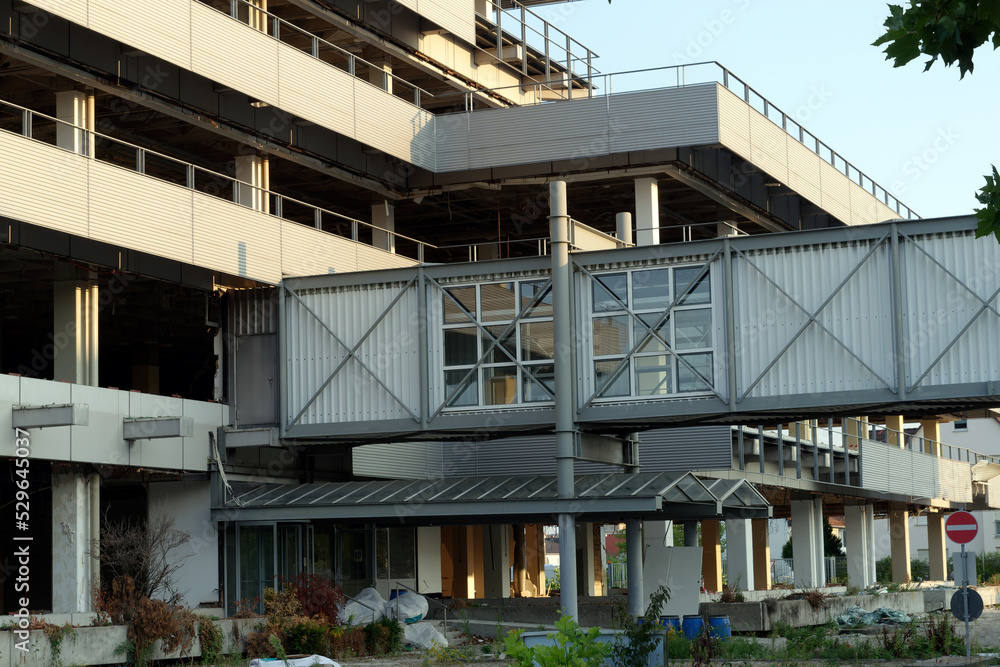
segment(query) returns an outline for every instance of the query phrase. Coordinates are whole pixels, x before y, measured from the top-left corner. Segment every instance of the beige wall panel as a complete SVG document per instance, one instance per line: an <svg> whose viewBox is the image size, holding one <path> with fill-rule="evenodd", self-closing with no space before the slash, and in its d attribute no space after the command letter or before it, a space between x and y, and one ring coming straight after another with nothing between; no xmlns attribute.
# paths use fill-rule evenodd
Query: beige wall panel
<svg viewBox="0 0 1000 667"><path fill-rule="evenodd" d="M719 111L719 134L721 143L743 159L749 159L751 154L750 133L750 107L730 90L721 85L717 87Z"/></svg>
<svg viewBox="0 0 1000 667"><path fill-rule="evenodd" d="M281 244L282 274L286 276L301 276L413 266L418 262L405 256L389 253L365 244L359 244L339 236L319 231L294 222L281 221Z"/></svg>
<svg viewBox="0 0 1000 667"><path fill-rule="evenodd" d="M849 187L850 183L845 175L821 158L819 163L820 169L820 180L822 195L822 201L818 204L845 223L850 224L852 219L851 201Z"/></svg>
<svg viewBox="0 0 1000 667"><path fill-rule="evenodd" d="M192 0L158 0L154 6L140 0L89 0L89 28L110 37L186 68L190 68L191 56L189 41Z"/></svg>
<svg viewBox="0 0 1000 667"><path fill-rule="evenodd" d="M239 276L244 276L276 285L280 280L280 253L274 251L279 244L279 221L265 214L247 209L216 198L198 193L194 199L194 261L197 265Z"/></svg>
<svg viewBox="0 0 1000 667"><path fill-rule="evenodd" d="M380 149L391 155L429 169L434 169L435 138L434 119L431 113L419 109L412 104L355 77L354 82L355 97L356 135L357 140Z"/></svg>
<svg viewBox="0 0 1000 667"><path fill-rule="evenodd" d="M86 237L88 233L87 199L88 161L85 157L45 144L0 131L0 181L3 185L3 195L0 199L0 215L17 220ZM52 188L53 182L59 182L59 188Z"/></svg>
<svg viewBox="0 0 1000 667"><path fill-rule="evenodd" d="M281 107L278 86L278 59L279 41L201 3L190 0L191 4L191 30L190 35L191 69L195 72L273 105Z"/></svg>
<svg viewBox="0 0 1000 667"><path fill-rule="evenodd" d="M799 142L789 137L786 143L788 159L788 180L787 185L813 203L818 203L821 199L820 176L820 164L821 158Z"/></svg>
<svg viewBox="0 0 1000 667"><path fill-rule="evenodd" d="M407 7L451 32L471 44L475 42L474 0L399 0L400 4Z"/></svg>
<svg viewBox="0 0 1000 667"><path fill-rule="evenodd" d="M31 4L49 13L56 15L83 26L88 26L88 3L84 1L56 0L35 0Z"/></svg>
<svg viewBox="0 0 1000 667"><path fill-rule="evenodd" d="M92 160L90 186L90 238L188 263L192 262L192 191L188 189L101 162Z"/></svg>
<svg viewBox="0 0 1000 667"><path fill-rule="evenodd" d="M302 117L351 138L355 137L355 107L354 86L356 78L348 73L294 48L284 45L280 49L278 63L279 94L285 111Z"/></svg>
<svg viewBox="0 0 1000 667"><path fill-rule="evenodd" d="M788 184L787 133L755 110L749 110L751 149L751 157L750 161L768 174L782 182Z"/></svg>

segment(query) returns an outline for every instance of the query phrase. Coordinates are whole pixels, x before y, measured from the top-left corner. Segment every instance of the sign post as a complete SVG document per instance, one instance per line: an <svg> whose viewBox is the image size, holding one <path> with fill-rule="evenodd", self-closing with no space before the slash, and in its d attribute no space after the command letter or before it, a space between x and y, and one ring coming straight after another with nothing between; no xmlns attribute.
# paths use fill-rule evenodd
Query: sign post
<svg viewBox="0 0 1000 667"><path fill-rule="evenodd" d="M968 659L971 655L970 628L970 605L967 555L965 545L974 539L978 533L978 523L974 516L968 512L958 511L949 516L945 524L945 532L951 540L961 545L962 581L962 588L960 592L962 596L962 604L953 606L953 614L956 606L961 613L955 615L964 620L966 636L966 655ZM974 595L979 596L973 590Z"/></svg>

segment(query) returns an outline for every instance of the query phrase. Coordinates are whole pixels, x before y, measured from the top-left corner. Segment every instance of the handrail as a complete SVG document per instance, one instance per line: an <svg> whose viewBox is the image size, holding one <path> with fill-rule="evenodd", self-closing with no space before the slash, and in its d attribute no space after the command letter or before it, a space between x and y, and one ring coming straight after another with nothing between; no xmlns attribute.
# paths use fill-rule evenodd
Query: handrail
<svg viewBox="0 0 1000 667"><path fill-rule="evenodd" d="M672 71L673 85L658 85L651 89L677 88L708 83L719 83L742 99L759 113L790 136L904 218L912 219L921 217L867 175L819 139L791 115L782 110L717 61L704 61L696 63L632 70L615 73L600 74L590 80L584 99L602 96L594 92L601 89L597 82L603 80L603 97L636 92L643 88L614 91L614 78L632 75ZM528 87L535 88L534 104L550 104L567 102L573 99L570 95L563 96L561 92L542 82L440 94L441 98L457 95L466 96L465 113L481 111L473 108L472 99L473 94L495 93L514 88L522 90ZM689 69L710 67L714 72L714 76L701 76L692 81L688 80ZM554 93L553 99L542 99L541 90L548 90Z"/></svg>
<svg viewBox="0 0 1000 667"><path fill-rule="evenodd" d="M283 215L290 205L301 206L312 211L313 227L319 232L347 238L343 235L330 233L322 229L323 216L330 216L351 225L351 241L359 242L359 227L367 228L373 233L385 234L397 240L403 240L416 244L419 261L423 261L425 248L437 248L434 245L330 210L247 183L229 175L202 167L144 147L85 128L1 99L0 106L15 109L21 117L21 135L32 140L41 141L33 135L33 120L39 118L55 123L57 127L63 126L71 128L77 133L81 147L79 151L51 144L63 150L121 168L127 168L122 163L100 158L96 149L99 140L107 141L135 152L135 168L129 170L140 174L223 199L230 199L235 204L281 219L293 221ZM183 183L180 177L174 179L162 178L148 171L150 156L171 162L183 171ZM206 175L217 181L199 189L198 174ZM222 196L226 186L219 187L218 181L231 185L231 197ZM267 206L263 205L267 196Z"/></svg>
<svg viewBox="0 0 1000 667"><path fill-rule="evenodd" d="M414 91L414 105L420 108L423 95L433 99L433 94L344 49L264 9L258 7L249 0L222 0L230 5L228 13L216 6L209 0L198 0L203 4L251 28L268 35L281 42L310 55L314 58L335 68L334 64L320 59L321 45L331 48L347 59L347 73L369 83L373 83L357 75L357 63L382 71L383 78L382 89L387 90L389 81L398 81ZM308 50L294 45L282 39L282 25L310 40L310 46ZM239 12L241 6L246 6L248 23L240 19ZM254 18L260 23L260 27L255 27L252 23Z"/></svg>
<svg viewBox="0 0 1000 667"><path fill-rule="evenodd" d="M396 602L397 600L396 611L397 620L399 620L399 597L398 593L399 587L403 588L418 595L422 595L416 590L397 580L394 581L395 587L391 590L395 590L397 593ZM434 603L443 608L444 618L443 622L445 633L447 633L447 616L448 606L438 600L424 596L423 596L426 601Z"/></svg>
<svg viewBox="0 0 1000 667"><path fill-rule="evenodd" d="M380 612L384 614L384 609L382 610L378 609L367 603L357 599L353 597L348 596L347 599L367 608L372 610L372 623L376 623L375 614ZM350 619L345 619L342 620L346 623Z"/></svg>

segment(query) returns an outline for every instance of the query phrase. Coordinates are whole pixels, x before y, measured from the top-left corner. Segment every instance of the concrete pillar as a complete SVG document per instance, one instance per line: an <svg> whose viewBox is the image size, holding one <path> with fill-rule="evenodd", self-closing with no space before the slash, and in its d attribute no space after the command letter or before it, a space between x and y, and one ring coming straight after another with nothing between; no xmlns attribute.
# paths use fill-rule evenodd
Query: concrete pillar
<svg viewBox="0 0 1000 667"><path fill-rule="evenodd" d="M827 573L825 551L825 530L822 497L816 497L813 499L814 507L813 517L816 525L815 533L818 537L817 561L818 587L824 587L827 583Z"/></svg>
<svg viewBox="0 0 1000 667"><path fill-rule="evenodd" d="M266 192L269 188L269 161L260 155L244 155L236 157L236 178L240 182L238 186L237 199L238 203L248 208L259 211L266 212L268 199Z"/></svg>
<svg viewBox="0 0 1000 667"><path fill-rule="evenodd" d="M940 423L935 419L921 420L920 421L924 438L930 442L925 444L929 445L929 449L925 447L925 451L936 456L941 456L940 427Z"/></svg>
<svg viewBox="0 0 1000 667"><path fill-rule="evenodd" d="M621 243L626 246L633 244L633 235L632 226L633 222L631 213L627 212L623 212L616 215L616 236Z"/></svg>
<svg viewBox="0 0 1000 667"><path fill-rule="evenodd" d="M726 222L720 222L716 223L717 230L716 232L716 236L721 238L726 237L734 237L740 235L736 221L728 221Z"/></svg>
<svg viewBox="0 0 1000 667"><path fill-rule="evenodd" d="M673 522L669 521L643 521L643 532L644 542L646 545L667 546L667 547L674 546L673 541Z"/></svg>
<svg viewBox="0 0 1000 667"><path fill-rule="evenodd" d="M595 596L594 542L593 523L576 523L576 557L577 583L579 595L586 596Z"/></svg>
<svg viewBox="0 0 1000 667"><path fill-rule="evenodd" d="M515 597L523 597L528 583L527 568L526 545L526 528L524 524L513 525L513 541L512 558L513 580L513 592Z"/></svg>
<svg viewBox="0 0 1000 667"><path fill-rule="evenodd" d="M509 529L507 525L491 525L483 527L483 547L484 561L483 565L485 581L484 594L486 598L509 598L511 594Z"/></svg>
<svg viewBox="0 0 1000 667"><path fill-rule="evenodd" d="M268 0L248 0L248 12L249 10L248 21L250 26L262 32L268 32L268 23L269 17L264 13L268 8Z"/></svg>
<svg viewBox="0 0 1000 667"><path fill-rule="evenodd" d="M871 506L870 511L866 512L865 519L865 524L868 542L872 546L871 555L868 561L869 572L868 575L868 580L872 582L876 582L876 560L874 555L875 535L875 525L874 506Z"/></svg>
<svg viewBox="0 0 1000 667"><path fill-rule="evenodd" d="M822 561L823 547L822 531L817 532L816 505L811 497L804 499L794 499L790 501L791 511L791 527L793 550L794 585L798 588L820 588L822 579L819 565Z"/></svg>
<svg viewBox="0 0 1000 667"><path fill-rule="evenodd" d="M372 223L374 227L372 241L373 246L387 251L395 254L394 218L394 204L386 200L372 204Z"/></svg>
<svg viewBox="0 0 1000 667"><path fill-rule="evenodd" d="M703 573L704 587L706 591L722 591L721 540L720 522L715 520L702 520L701 525L701 531L703 555Z"/></svg>
<svg viewBox="0 0 1000 667"><path fill-rule="evenodd" d="M911 573L908 512L903 510L894 510L889 512L889 531L891 546L892 576L893 583L905 583L911 581Z"/></svg>
<svg viewBox="0 0 1000 667"><path fill-rule="evenodd" d="M727 519L725 523L726 527L726 548L727 576L728 584L731 589L753 590L755 586L754 547L753 532L750 519Z"/></svg>
<svg viewBox="0 0 1000 667"><path fill-rule="evenodd" d="M85 128L87 127L87 96L84 91L71 90L56 92L56 118L62 122L57 124L56 131L56 143L58 147L82 154L90 151L85 150L87 145Z"/></svg>
<svg viewBox="0 0 1000 667"><path fill-rule="evenodd" d="M644 609L642 523L640 519L626 519L627 580L628 582L627 597L628 614L634 617L642 616Z"/></svg>
<svg viewBox="0 0 1000 667"><path fill-rule="evenodd" d="M698 521L683 521L684 545L686 547L698 547Z"/></svg>
<svg viewBox="0 0 1000 667"><path fill-rule="evenodd" d="M91 560L88 554L91 546L91 494L87 476L72 473L65 475L57 474L52 477L52 579L52 613L76 613L89 611L91 607Z"/></svg>
<svg viewBox="0 0 1000 667"><path fill-rule="evenodd" d="M874 549L873 536L869 529L872 520L873 506L869 503L863 504L845 504L845 544L847 555L848 585L866 588L874 583Z"/></svg>
<svg viewBox="0 0 1000 667"><path fill-rule="evenodd" d="M927 528L929 567L928 578L932 581L943 581L947 579L947 554L945 536L945 516L940 513L927 514Z"/></svg>
<svg viewBox="0 0 1000 667"><path fill-rule="evenodd" d="M481 598L486 597L486 586L484 536L489 527L479 526L474 526L469 529L470 535L469 539L470 545L469 558L471 577L471 586L469 593L469 598Z"/></svg>
<svg viewBox="0 0 1000 667"><path fill-rule="evenodd" d="M89 533L92 540L100 540L100 492L101 478L100 474L94 473L89 476L88 492L89 496ZM91 591L99 589L101 580L100 571L99 551L91 549L90 564L90 575ZM91 596L88 600L88 609L93 606L93 600Z"/></svg>
<svg viewBox="0 0 1000 667"><path fill-rule="evenodd" d="M544 595L544 581L545 577L544 568L545 564L544 527L540 524L525 525L525 554L527 582L522 592L525 597L536 597Z"/></svg>
<svg viewBox="0 0 1000 667"><path fill-rule="evenodd" d="M63 381L92 386L98 386L99 314L98 287L81 281L56 281L53 285L54 306L53 311L53 376L56 381Z"/></svg>
<svg viewBox="0 0 1000 667"><path fill-rule="evenodd" d="M160 374L159 347L154 344L148 344L134 349L132 363L132 388L145 393L158 394Z"/></svg>
<svg viewBox="0 0 1000 667"><path fill-rule="evenodd" d="M641 246L656 245L660 244L660 234L658 186L657 179L653 178L639 178L634 181L636 213L636 244Z"/></svg>
<svg viewBox="0 0 1000 667"><path fill-rule="evenodd" d="M754 590L769 590L771 586L769 519L752 519L752 533Z"/></svg>
<svg viewBox="0 0 1000 667"><path fill-rule="evenodd" d="M903 438L904 430L904 422L902 416L896 415L890 415L885 417L886 428L888 429L887 438L887 442L901 448L906 445Z"/></svg>

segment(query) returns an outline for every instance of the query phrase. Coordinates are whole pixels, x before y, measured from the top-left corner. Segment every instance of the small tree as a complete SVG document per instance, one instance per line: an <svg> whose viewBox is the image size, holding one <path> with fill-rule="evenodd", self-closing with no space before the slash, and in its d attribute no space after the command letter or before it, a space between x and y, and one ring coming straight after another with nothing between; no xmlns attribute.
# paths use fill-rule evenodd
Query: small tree
<svg viewBox="0 0 1000 667"><path fill-rule="evenodd" d="M843 541L834 533L828 518L824 518L824 555L827 557L843 555ZM793 559L793 546L792 539L790 539L783 545L781 555L783 559Z"/></svg>
<svg viewBox="0 0 1000 667"><path fill-rule="evenodd" d="M179 553L180 548L189 543L191 538L190 534L175 528L175 517L161 510L152 514L146 522L132 522L112 523L106 515L102 521L100 539L91 540L90 554L99 559L102 570L110 577L106 583L109 588L114 581L129 578L134 582L136 593L141 597L153 599L160 598L171 604L178 603L182 595L176 588L176 574L183 563L193 553Z"/></svg>

